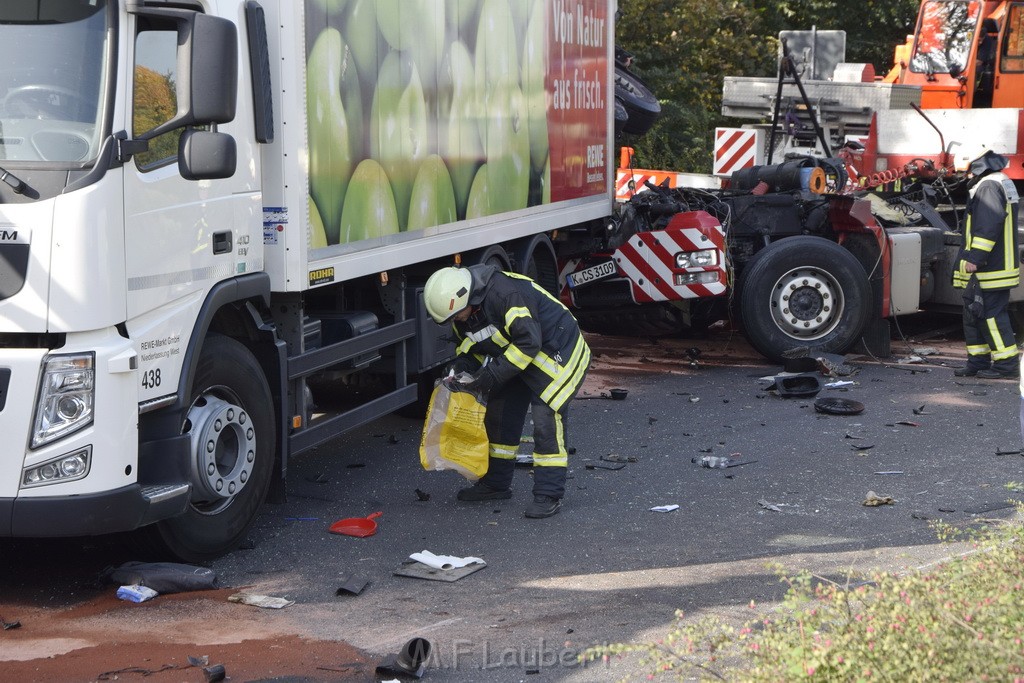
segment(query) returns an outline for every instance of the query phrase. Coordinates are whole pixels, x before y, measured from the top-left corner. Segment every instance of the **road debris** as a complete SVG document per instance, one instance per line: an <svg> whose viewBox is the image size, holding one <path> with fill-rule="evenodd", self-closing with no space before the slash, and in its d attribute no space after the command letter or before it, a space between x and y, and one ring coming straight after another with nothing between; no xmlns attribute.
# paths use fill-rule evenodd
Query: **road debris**
<svg viewBox="0 0 1024 683"><path fill-rule="evenodd" d="M869 507L876 507L884 505L893 505L896 501L890 496L881 496L872 491L868 491L867 495L862 503L862 505Z"/></svg>
<svg viewBox="0 0 1024 683"><path fill-rule="evenodd" d="M877 471L873 473L876 475L900 475L904 474L904 471Z"/></svg>
<svg viewBox="0 0 1024 683"><path fill-rule="evenodd" d="M139 585L124 585L119 587L116 593L117 598L126 601L137 603L141 603L152 599L158 596L158 592L150 588Z"/></svg>
<svg viewBox="0 0 1024 683"><path fill-rule="evenodd" d="M205 677L206 683L216 683L225 680L226 674L224 665L220 664L217 664L201 668Z"/></svg>
<svg viewBox="0 0 1024 683"><path fill-rule="evenodd" d="M485 564L484 560L480 558L470 556L464 557L460 557L449 555L437 555L428 550L423 551L411 554L408 558L436 569L447 570L464 567L473 564Z"/></svg>
<svg viewBox="0 0 1024 683"><path fill-rule="evenodd" d="M864 444L851 444L851 449L857 451L863 451L871 449L875 447L875 444L871 443L866 443Z"/></svg>
<svg viewBox="0 0 1024 683"><path fill-rule="evenodd" d="M817 375L812 373L800 373L789 375L776 375L774 386L768 387L769 391L774 390L782 397L806 397L813 396L821 391L822 385Z"/></svg>
<svg viewBox="0 0 1024 683"><path fill-rule="evenodd" d="M336 589L335 596L352 595L359 595L366 587L370 583L369 579L363 576L344 576L340 586Z"/></svg>
<svg viewBox="0 0 1024 683"><path fill-rule="evenodd" d="M376 668L376 674L405 676L417 678L421 678L425 670L427 661L429 660L432 646L426 638L418 637L412 639L405 644L397 654L387 656Z"/></svg>
<svg viewBox="0 0 1024 683"><path fill-rule="evenodd" d="M1021 455L1023 451L1019 448L1010 448L1004 449L998 446L995 455L999 456L1010 455Z"/></svg>
<svg viewBox="0 0 1024 683"><path fill-rule="evenodd" d="M638 462L638 458L634 456L625 456L614 453L611 453L599 458L603 461L615 463L634 463Z"/></svg>
<svg viewBox="0 0 1024 683"><path fill-rule="evenodd" d="M0 625L4 631L16 629L21 627L21 622L17 620L9 622L4 619L2 615L0 615Z"/></svg>
<svg viewBox="0 0 1024 683"><path fill-rule="evenodd" d="M229 602L242 604L269 609L281 609L295 604L295 600L290 600L283 598L256 594L242 593L231 594L227 599Z"/></svg>
<svg viewBox="0 0 1024 683"><path fill-rule="evenodd" d="M614 471L623 469L626 465L626 463L611 464L597 463L585 463L585 469L590 470L598 469Z"/></svg>
<svg viewBox="0 0 1024 683"><path fill-rule="evenodd" d="M417 502L428 502L431 498L431 494L423 491L418 488L414 490L417 497Z"/></svg>
<svg viewBox="0 0 1024 683"><path fill-rule="evenodd" d="M650 507L650 511L655 512L668 513L677 510L680 506L677 504L671 504L667 505L656 506L651 508Z"/></svg>
<svg viewBox="0 0 1024 683"><path fill-rule="evenodd" d="M757 500L759 506L763 509L775 512L783 512L783 510L777 505L770 503L764 499Z"/></svg>
<svg viewBox="0 0 1024 683"><path fill-rule="evenodd" d="M912 411L914 415L927 415L932 413L925 410L925 405L921 405L920 407L916 408Z"/></svg>
<svg viewBox="0 0 1024 683"><path fill-rule="evenodd" d="M862 413L865 408L863 403L854 400L836 397L823 397L814 401L814 408L816 412L835 415L856 415Z"/></svg>

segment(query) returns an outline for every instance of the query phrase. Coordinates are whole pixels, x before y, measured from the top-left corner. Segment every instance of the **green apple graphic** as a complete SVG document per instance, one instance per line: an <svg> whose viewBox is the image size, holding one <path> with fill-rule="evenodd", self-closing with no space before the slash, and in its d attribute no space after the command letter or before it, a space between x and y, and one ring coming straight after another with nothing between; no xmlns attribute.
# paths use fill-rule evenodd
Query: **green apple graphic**
<svg viewBox="0 0 1024 683"><path fill-rule="evenodd" d="M351 51L359 75L368 93L372 93L372 88L376 79L376 73L381 60L386 52L387 44L380 35L377 24L377 0L350 0L342 27L345 40Z"/></svg>
<svg viewBox="0 0 1024 683"><path fill-rule="evenodd" d="M484 0L478 25L475 58L477 97L482 98L481 106L487 107L487 98L494 92L502 92L519 83L519 72L520 66L517 47L514 38L515 34L512 25L512 17L507 0Z"/></svg>
<svg viewBox="0 0 1024 683"><path fill-rule="evenodd" d="M338 223L352 165L347 121L340 91L345 51L340 33L336 30L328 28L321 32L314 44L309 59L307 71L307 92L309 171L310 192L320 212L328 240L332 243L338 242Z"/></svg>
<svg viewBox="0 0 1024 683"><path fill-rule="evenodd" d="M392 184L401 229L405 230L412 187L419 165L430 151L425 99L416 67L406 55L394 50L389 52L380 69L372 105L370 121L370 155L380 162Z"/></svg>
<svg viewBox="0 0 1024 683"><path fill-rule="evenodd" d="M437 81L437 70L440 60L443 38L445 34L445 3L434 0L377 0L377 20L382 35L394 50L401 50L409 52L418 68L421 80L427 90L435 91Z"/></svg>
<svg viewBox="0 0 1024 683"><path fill-rule="evenodd" d="M327 246L328 244L324 226L318 210L312 197L308 195L309 223L309 243L311 248L315 249Z"/></svg>
<svg viewBox="0 0 1024 683"><path fill-rule="evenodd" d="M413 231L454 222L457 218L456 214L454 190L448 170L443 160L437 155L430 155L421 165L413 186L407 230Z"/></svg>
<svg viewBox="0 0 1024 683"><path fill-rule="evenodd" d="M346 243L393 234L399 232L399 225L393 193L386 173L380 164L372 159L366 159L359 163L354 172L346 195L340 225L342 242Z"/></svg>
<svg viewBox="0 0 1024 683"><path fill-rule="evenodd" d="M491 214L490 201L490 194L488 191L488 178L487 167L485 163L477 172L472 184L467 204L465 219L471 219L480 218Z"/></svg>
<svg viewBox="0 0 1024 683"><path fill-rule="evenodd" d="M487 184L490 195L490 210L495 213L526 208L528 201L530 165L530 143L525 100L518 86L511 86L506 92L496 91L492 94L487 120L485 137Z"/></svg>
<svg viewBox="0 0 1024 683"><path fill-rule="evenodd" d="M464 216L470 189L477 170L484 160L484 153L479 126L480 112L475 89L475 71L469 52L460 40L451 45L446 65L452 88L451 106L446 135L447 139L444 150L445 160L450 170L454 189L458 214Z"/></svg>

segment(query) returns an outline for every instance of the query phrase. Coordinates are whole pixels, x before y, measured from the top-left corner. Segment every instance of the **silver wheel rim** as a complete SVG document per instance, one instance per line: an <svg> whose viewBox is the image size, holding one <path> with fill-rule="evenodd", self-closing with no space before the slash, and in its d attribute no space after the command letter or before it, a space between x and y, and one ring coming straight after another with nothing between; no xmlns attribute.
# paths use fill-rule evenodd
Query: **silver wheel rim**
<svg viewBox="0 0 1024 683"><path fill-rule="evenodd" d="M255 463L256 446L255 429L247 412L234 402L207 391L192 406L188 414L187 432L191 435L192 459L192 504L198 511L209 514L221 511L242 491L250 479Z"/></svg>
<svg viewBox="0 0 1024 683"><path fill-rule="evenodd" d="M826 271L811 267L801 267L790 270L779 278L772 289L770 302L772 318L781 331L791 337L801 340L812 340L822 338L834 330L841 321L845 307L842 289L836 279Z"/></svg>

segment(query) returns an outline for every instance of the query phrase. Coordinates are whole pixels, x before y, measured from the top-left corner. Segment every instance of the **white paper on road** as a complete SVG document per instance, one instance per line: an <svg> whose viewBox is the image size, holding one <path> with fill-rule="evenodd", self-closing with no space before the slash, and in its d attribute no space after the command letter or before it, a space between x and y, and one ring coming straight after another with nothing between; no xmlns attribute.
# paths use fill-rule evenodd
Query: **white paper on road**
<svg viewBox="0 0 1024 683"><path fill-rule="evenodd" d="M410 559L420 562L433 568L445 570L464 567L468 565L477 563L486 564L482 559L475 557L459 557L447 555L437 555L427 550L409 555Z"/></svg>
<svg viewBox="0 0 1024 683"><path fill-rule="evenodd" d="M651 508L650 507L650 511L659 512L665 512L665 513L673 511L679 508L679 504L673 504L669 505L656 506Z"/></svg>
<svg viewBox="0 0 1024 683"><path fill-rule="evenodd" d="M277 609L285 608L294 604L294 600L288 600L284 598L261 595L241 593L237 593L226 598L230 602L244 604L262 608Z"/></svg>

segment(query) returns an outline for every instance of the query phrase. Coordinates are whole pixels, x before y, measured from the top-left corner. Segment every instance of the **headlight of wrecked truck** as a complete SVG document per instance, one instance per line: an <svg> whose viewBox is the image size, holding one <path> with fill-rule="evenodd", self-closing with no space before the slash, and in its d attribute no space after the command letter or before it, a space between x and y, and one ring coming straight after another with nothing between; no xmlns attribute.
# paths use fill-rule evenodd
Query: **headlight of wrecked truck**
<svg viewBox="0 0 1024 683"><path fill-rule="evenodd" d="M94 353L50 356L45 362L37 401L31 447L36 448L72 433L92 423L94 412L94 388L95 382Z"/></svg>

